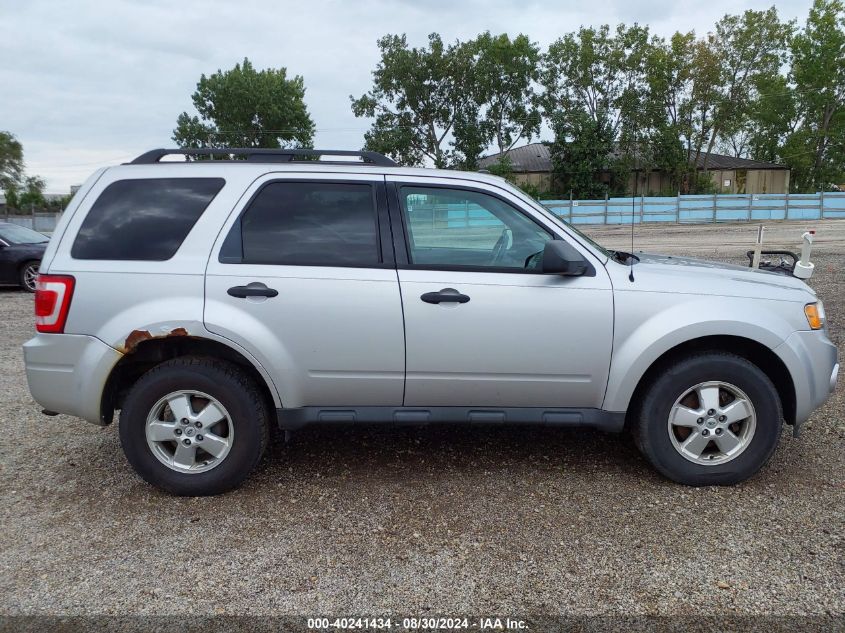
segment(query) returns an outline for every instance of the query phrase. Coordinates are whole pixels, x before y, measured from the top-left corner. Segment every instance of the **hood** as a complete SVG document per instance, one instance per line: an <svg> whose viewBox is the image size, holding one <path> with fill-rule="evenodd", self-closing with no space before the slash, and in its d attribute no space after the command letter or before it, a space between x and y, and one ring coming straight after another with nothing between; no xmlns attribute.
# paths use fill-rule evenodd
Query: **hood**
<svg viewBox="0 0 845 633"><path fill-rule="evenodd" d="M712 295L749 297L797 301L812 301L816 293L801 280L791 276L724 263L689 258L637 252L640 262L634 265L635 284L644 290Z"/></svg>

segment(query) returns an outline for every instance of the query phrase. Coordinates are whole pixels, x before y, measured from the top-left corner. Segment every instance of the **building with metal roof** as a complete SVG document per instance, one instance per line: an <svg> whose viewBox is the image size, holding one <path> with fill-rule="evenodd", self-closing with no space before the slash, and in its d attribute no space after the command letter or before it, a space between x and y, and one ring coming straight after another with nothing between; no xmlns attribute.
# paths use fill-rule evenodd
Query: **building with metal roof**
<svg viewBox="0 0 845 633"><path fill-rule="evenodd" d="M785 165L712 153L701 154L695 162L698 169L702 170L707 155L707 170L714 183L715 190L720 193L787 193L789 186L790 170ZM509 157L515 181L521 185L530 184L542 191L552 190L552 159L549 144L538 142L514 148L504 153ZM644 194L666 192L671 186L669 176L657 169L639 173L638 191ZM481 169L487 169L500 161L502 154L496 153L481 159L479 165ZM634 173L629 181L629 192L634 190ZM609 178L609 173L597 175L601 179Z"/></svg>

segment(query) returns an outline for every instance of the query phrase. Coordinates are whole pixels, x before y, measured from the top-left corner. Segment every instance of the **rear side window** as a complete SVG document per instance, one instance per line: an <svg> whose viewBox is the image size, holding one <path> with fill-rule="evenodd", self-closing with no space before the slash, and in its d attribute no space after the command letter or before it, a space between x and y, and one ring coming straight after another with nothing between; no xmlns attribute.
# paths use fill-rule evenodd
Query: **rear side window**
<svg viewBox="0 0 845 633"><path fill-rule="evenodd" d="M71 256L76 259L101 260L134 260L161 261L169 259L174 255L198 219L226 182L219 178L160 178L123 180L111 184L102 192L84 220L71 249Z"/></svg>
<svg viewBox="0 0 845 633"><path fill-rule="evenodd" d="M273 182L263 187L251 202L226 239L220 252L220 261L228 263L367 267L380 264L375 195L375 189L371 184L357 183L304 182Z"/></svg>

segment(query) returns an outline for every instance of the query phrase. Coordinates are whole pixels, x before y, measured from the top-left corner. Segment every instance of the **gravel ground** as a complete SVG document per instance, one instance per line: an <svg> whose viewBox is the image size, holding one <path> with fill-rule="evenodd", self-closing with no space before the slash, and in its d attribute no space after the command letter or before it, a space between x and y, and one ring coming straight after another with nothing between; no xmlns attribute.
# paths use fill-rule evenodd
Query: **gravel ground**
<svg viewBox="0 0 845 633"><path fill-rule="evenodd" d="M800 439L785 430L774 458L758 476L736 488L684 488L659 477L624 436L547 429L449 428L386 430L362 428L303 430L287 444L277 440L259 472L241 490L216 498L181 499L159 493L135 476L122 456L115 427L100 428L69 417L44 418L27 391L20 346L32 333L32 297L17 290L0 290L0 524L0 614L354 614L443 615L454 614L686 615L845 614L845 427L843 386L807 424ZM638 228L638 246L738 262L755 235L753 226ZM832 335L842 350L845 296L843 223L824 227L813 284L827 304ZM793 247L802 228L779 224L768 244ZM610 246L625 246L625 230L610 228L590 231Z"/></svg>

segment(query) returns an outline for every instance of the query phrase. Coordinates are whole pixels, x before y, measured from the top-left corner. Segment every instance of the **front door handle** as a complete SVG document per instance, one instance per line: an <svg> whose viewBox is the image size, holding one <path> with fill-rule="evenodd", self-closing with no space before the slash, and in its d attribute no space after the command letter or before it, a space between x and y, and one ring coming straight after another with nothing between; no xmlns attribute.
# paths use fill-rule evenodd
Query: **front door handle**
<svg viewBox="0 0 845 633"><path fill-rule="evenodd" d="M239 298L254 297L274 297L278 295L278 291L275 289L267 287L266 285L260 282L252 282L244 286L235 286L228 289L227 293L231 296Z"/></svg>
<svg viewBox="0 0 845 633"><path fill-rule="evenodd" d="M470 297L451 288L445 288L438 292L431 292L425 293L420 297L422 301L432 304L437 304L446 302L465 303L470 302Z"/></svg>

